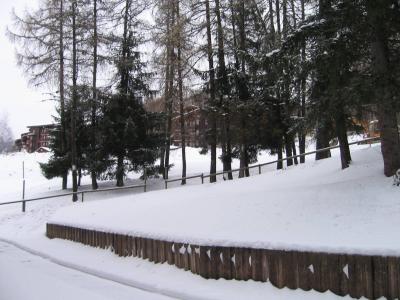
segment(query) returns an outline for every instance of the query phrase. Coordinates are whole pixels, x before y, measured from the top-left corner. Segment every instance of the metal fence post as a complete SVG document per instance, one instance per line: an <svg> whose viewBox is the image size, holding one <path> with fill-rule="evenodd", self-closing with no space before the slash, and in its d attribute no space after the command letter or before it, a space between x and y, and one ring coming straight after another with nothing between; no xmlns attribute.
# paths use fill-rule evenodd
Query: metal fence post
<svg viewBox="0 0 400 300"><path fill-rule="evenodd" d="M80 193L82 194L82 202L84 202L84 192Z"/></svg>
<svg viewBox="0 0 400 300"><path fill-rule="evenodd" d="M23 162L22 168L23 170L23 184L22 199L25 200L25 173L24 160ZM25 212L26 210L26 203L24 200L22 203L22 212Z"/></svg>
<svg viewBox="0 0 400 300"><path fill-rule="evenodd" d="M202 184L204 184L204 174L202 172L201 177Z"/></svg>
<svg viewBox="0 0 400 300"><path fill-rule="evenodd" d="M167 186L168 182L169 181L165 180L165 189L169 188Z"/></svg>
<svg viewBox="0 0 400 300"><path fill-rule="evenodd" d="M259 174L261 174L261 165L259 163L258 167L259 171Z"/></svg>

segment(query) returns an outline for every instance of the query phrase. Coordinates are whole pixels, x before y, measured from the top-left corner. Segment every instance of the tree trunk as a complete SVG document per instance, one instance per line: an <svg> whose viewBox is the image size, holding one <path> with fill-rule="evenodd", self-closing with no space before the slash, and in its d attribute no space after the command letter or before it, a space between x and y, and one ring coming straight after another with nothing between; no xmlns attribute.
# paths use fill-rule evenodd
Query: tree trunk
<svg viewBox="0 0 400 300"><path fill-rule="evenodd" d="M329 141L330 141L329 132L326 122L322 121L318 124L317 128L316 137L316 148L317 150L329 147L330 146ZM316 160L319 160L331 157L331 153L329 149L325 151L316 153Z"/></svg>
<svg viewBox="0 0 400 300"><path fill-rule="evenodd" d="M116 186L119 187L125 186L124 185L124 155L120 154L117 158L117 162L116 179L117 181Z"/></svg>
<svg viewBox="0 0 400 300"><path fill-rule="evenodd" d="M95 190L98 188L96 170L95 170L97 154L96 151L96 121L97 99L97 71L98 59L97 55L98 43L97 20L97 0L94 0L93 5L93 31L94 29L93 36L93 78L92 82L93 82L91 110L91 117L92 141L91 145L92 159L91 173L92 189Z"/></svg>
<svg viewBox="0 0 400 300"><path fill-rule="evenodd" d="M210 7L209 0L205 0L206 16L207 38L207 51L209 71L209 91L210 95L209 106L209 114L210 118L209 120L211 128L210 129L210 145L211 155L210 170L210 174L216 174L216 168L217 156L216 152L217 142L217 127L216 112L215 89L215 74L213 58L212 43L211 22L210 11ZM210 178L210 182L216 182L216 176L212 175Z"/></svg>
<svg viewBox="0 0 400 300"><path fill-rule="evenodd" d="M277 151L278 157L277 168L278 170L283 169L283 160L282 162L283 157L282 144L282 140L280 139L278 143L278 147Z"/></svg>
<svg viewBox="0 0 400 300"><path fill-rule="evenodd" d="M62 155L66 155L67 149L67 136L66 131L65 108L65 93L64 84L65 84L64 80L65 76L64 71L64 0L60 0L60 6L59 29L60 33L59 38L59 58L60 62L59 79L60 104L60 112L61 134L61 151ZM67 169L62 176L62 188L63 190L67 189L68 173Z"/></svg>
<svg viewBox="0 0 400 300"><path fill-rule="evenodd" d="M175 26L175 9L174 5L170 5L168 9L168 20L170 28L170 33L167 39L167 51L169 51L169 75L167 76L168 92L166 96L167 116L166 135L165 158L165 166L164 179L168 179L169 175L170 148L171 144L172 126L173 102L174 79L175 69L175 62L174 41L175 37L171 36L173 33L171 29Z"/></svg>
<svg viewBox="0 0 400 300"><path fill-rule="evenodd" d="M350 150L347 137L347 128L345 119L342 112L341 114L339 111L339 115L335 118L336 132L338 139L341 159L341 163L342 169L348 168L351 161L351 157Z"/></svg>
<svg viewBox="0 0 400 300"><path fill-rule="evenodd" d="M76 193L78 189L77 180L77 156L76 125L77 103L78 98L77 91L77 52L76 45L77 41L76 36L76 8L77 4L76 1L72 1L72 18L73 50L72 49L73 60L72 73L73 71L72 78L73 83L72 92L72 96L71 119L71 147L72 169L72 186L74 194L72 198L73 202L77 202L78 198Z"/></svg>
<svg viewBox="0 0 400 300"><path fill-rule="evenodd" d="M81 185L82 174L82 170L80 167L78 170L78 187L82 186Z"/></svg>
<svg viewBox="0 0 400 300"><path fill-rule="evenodd" d="M299 134L299 148L300 154L304 154L305 153L306 143L305 120L306 114L306 76L304 73L304 64L306 60L306 47L305 40L303 37L302 41L301 58L302 65L301 84L301 105L300 114L301 112L302 125L301 130ZM301 19L303 23L305 20L305 0L301 0ZM301 156L300 159L300 163L305 163L305 156Z"/></svg>
<svg viewBox="0 0 400 300"><path fill-rule="evenodd" d="M368 19L372 29L371 44L373 63L372 67L375 81L374 89L378 98L377 103L380 130L381 144L381 150L384 163L384 174L387 176L393 176L400 167L400 144L396 110L394 109L396 100L392 85L395 80L392 79L393 75L390 69L390 61L388 45L388 38L385 33L385 21L383 17L383 13L386 8L383 4L372 0L368 0L367 5Z"/></svg>
<svg viewBox="0 0 400 300"><path fill-rule="evenodd" d="M186 142L185 124L184 113L183 86L182 69L181 38L181 31L183 30L181 21L180 16L180 0L176 0L176 5L177 20L178 28L178 92L180 111L180 125L182 158L182 178L183 178L181 183L182 185L186 184L186 150L185 152Z"/></svg>
<svg viewBox="0 0 400 300"><path fill-rule="evenodd" d="M245 19L246 14L245 11L245 0L240 0L239 17L238 27L239 35L239 45L240 53L239 57L241 70L240 68L240 80L238 80L238 86L239 100L242 104L242 108L240 112L240 168L246 168L248 165L248 154L246 118L247 114L245 105L248 101L249 95L246 79L246 62L245 58L246 48L246 42ZM250 175L248 169L244 169L239 171L239 178L246 176L246 177Z"/></svg>
<svg viewBox="0 0 400 300"><path fill-rule="evenodd" d="M293 156L297 156L297 153L296 144L293 138L292 140L292 154ZM293 160L295 165L298 165L298 161L297 157L293 157L295 158Z"/></svg>
<svg viewBox="0 0 400 300"><path fill-rule="evenodd" d="M230 103L228 99L230 99L230 93L228 85L227 73L226 69L225 58L224 35L220 7L221 9L220 0L215 0L215 11L217 23L217 30L218 52L218 61L219 65L218 70L218 81L217 79L219 93L220 97L220 105L219 105L222 109L224 114L222 122L222 128L223 132L222 137L223 138L222 147L223 152L222 155L223 171L228 172L228 178L229 180L233 179L232 173L228 171L232 171L231 163L232 159L232 155L230 129Z"/></svg>

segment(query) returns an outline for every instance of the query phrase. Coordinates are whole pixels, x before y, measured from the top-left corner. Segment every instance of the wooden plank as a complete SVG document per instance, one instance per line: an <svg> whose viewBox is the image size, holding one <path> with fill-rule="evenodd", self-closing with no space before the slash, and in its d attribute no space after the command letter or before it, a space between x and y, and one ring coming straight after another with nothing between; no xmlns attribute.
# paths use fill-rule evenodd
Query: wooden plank
<svg viewBox="0 0 400 300"><path fill-rule="evenodd" d="M283 251L273 250L269 250L268 253L268 265L269 269L268 271L270 278L270 282L275 286L279 288L283 288L285 285L285 279L283 267Z"/></svg>
<svg viewBox="0 0 400 300"><path fill-rule="evenodd" d="M330 278L329 265L329 255L325 253L318 253L320 264L320 268L319 268L321 287L321 291L325 292L329 290L331 277Z"/></svg>
<svg viewBox="0 0 400 300"><path fill-rule="evenodd" d="M214 279L219 279L219 267L221 263L219 247L211 247L209 248L210 252L210 271L209 278Z"/></svg>
<svg viewBox="0 0 400 300"><path fill-rule="evenodd" d="M223 248L222 249L222 258L223 256L222 265L222 273L221 277L222 277L229 280L229 279L233 279L232 272L232 259L231 250L229 247L225 247Z"/></svg>
<svg viewBox="0 0 400 300"><path fill-rule="evenodd" d="M209 247L201 246L200 247L199 267L199 275L207 279L210 278L210 260L209 255L210 251Z"/></svg>
<svg viewBox="0 0 400 300"><path fill-rule="evenodd" d="M309 270L310 270L312 274L311 279L311 288L319 292L324 292L322 285L321 279L321 258L319 254L317 253L310 253L309 256L310 261Z"/></svg>
<svg viewBox="0 0 400 300"><path fill-rule="evenodd" d="M177 268L182 268L181 256L180 252L180 248L181 248L183 244L179 243L174 243L174 261L175 266L179 267Z"/></svg>
<svg viewBox="0 0 400 300"><path fill-rule="evenodd" d="M328 281L329 279L328 289L332 292L337 295L344 296L342 295L341 294L341 278L343 271L343 267L345 266L341 266L339 259L339 255L333 254L329 254L331 255L327 255L328 263L328 277L329 275Z"/></svg>
<svg viewBox="0 0 400 300"><path fill-rule="evenodd" d="M240 280L244 280L243 269L243 252L242 248L234 248L235 254L235 279Z"/></svg>
<svg viewBox="0 0 400 300"><path fill-rule="evenodd" d="M259 249L251 249L251 278L256 281L263 281L262 274L262 251Z"/></svg>
<svg viewBox="0 0 400 300"><path fill-rule="evenodd" d="M175 261L174 258L174 243L168 242L166 242L166 247L167 261L169 265L173 265Z"/></svg>
<svg viewBox="0 0 400 300"><path fill-rule="evenodd" d="M388 299L396 299L400 298L399 288L400 274L400 259L396 257L388 257Z"/></svg>
<svg viewBox="0 0 400 300"><path fill-rule="evenodd" d="M296 274L297 265L294 261L293 251L285 251L281 254L283 254L282 265L284 280L284 285L290 289L297 289Z"/></svg>
<svg viewBox="0 0 400 300"><path fill-rule="evenodd" d="M388 297L388 261L387 257L382 257L376 256L372 258L372 259L374 274L374 298L387 297Z"/></svg>
<svg viewBox="0 0 400 300"><path fill-rule="evenodd" d="M185 251L183 255L183 267L185 271L191 270L190 269L190 260L189 253L190 249L188 244L184 244Z"/></svg>
<svg viewBox="0 0 400 300"><path fill-rule="evenodd" d="M189 253L190 261L190 269L193 274L198 274L198 266L196 257L197 255L196 249L197 249L195 245L189 245L190 249L190 255Z"/></svg>
<svg viewBox="0 0 400 300"><path fill-rule="evenodd" d="M267 282L269 280L268 261L267 250L261 250L261 255L262 273L262 280L263 282Z"/></svg>
<svg viewBox="0 0 400 300"><path fill-rule="evenodd" d="M251 279L251 249L247 248L244 248L242 251L243 255L243 259L242 272L243 280L247 280Z"/></svg>

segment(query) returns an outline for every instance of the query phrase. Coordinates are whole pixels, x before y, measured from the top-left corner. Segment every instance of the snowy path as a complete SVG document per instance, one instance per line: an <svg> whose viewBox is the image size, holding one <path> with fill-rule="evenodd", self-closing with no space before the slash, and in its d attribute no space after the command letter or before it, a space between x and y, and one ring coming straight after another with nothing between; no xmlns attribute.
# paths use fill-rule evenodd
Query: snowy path
<svg viewBox="0 0 400 300"><path fill-rule="evenodd" d="M135 300L167 300L172 298L144 291L102 279L80 272L60 266L42 258L31 254L6 243L0 241L0 300L18 300L25 299L36 300L87 299L96 300L117 299L122 300L126 299Z"/></svg>

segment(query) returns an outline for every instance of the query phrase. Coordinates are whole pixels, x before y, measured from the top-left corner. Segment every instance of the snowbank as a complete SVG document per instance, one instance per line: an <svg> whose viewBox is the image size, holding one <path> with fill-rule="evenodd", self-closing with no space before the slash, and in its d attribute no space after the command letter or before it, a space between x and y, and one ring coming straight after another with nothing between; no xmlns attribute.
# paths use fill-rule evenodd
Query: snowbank
<svg viewBox="0 0 400 300"><path fill-rule="evenodd" d="M342 171L338 157L318 162L313 162L286 170L269 172L259 176L217 184L173 189L117 198L106 201L86 203L60 209L50 221L52 223L125 234L162 240L207 245L232 246L288 250L319 251L338 253L378 255L400 255L400 240L392 238L400 233L400 189L392 185L392 180L382 176L382 161L379 146L364 146L353 153L353 162L350 168Z"/></svg>

